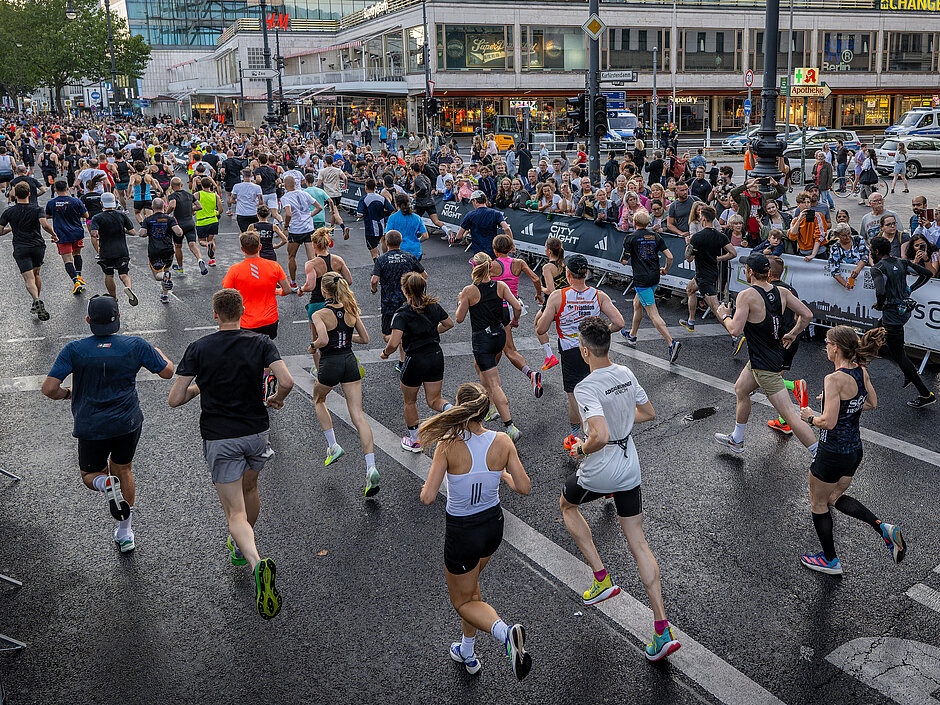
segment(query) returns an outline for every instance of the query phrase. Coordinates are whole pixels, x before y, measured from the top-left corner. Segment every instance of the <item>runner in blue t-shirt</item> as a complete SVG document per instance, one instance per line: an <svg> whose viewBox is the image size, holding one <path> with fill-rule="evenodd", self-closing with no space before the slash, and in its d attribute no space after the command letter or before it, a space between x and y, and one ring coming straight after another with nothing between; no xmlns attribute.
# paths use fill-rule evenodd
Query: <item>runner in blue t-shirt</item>
<svg viewBox="0 0 940 705"><path fill-rule="evenodd" d="M45 208L46 214L51 221L55 235L53 239L63 260L65 269L73 283L73 294L78 295L84 291L85 283L81 275L83 262L81 253L84 235L84 221L89 218L86 208L80 199L68 196L68 183L64 180L55 180L54 187L56 196L48 201Z"/></svg>
<svg viewBox="0 0 940 705"><path fill-rule="evenodd" d="M482 191L476 190L471 195L471 203L474 209L465 215L456 236L457 241L462 240L469 231L472 253L484 252L495 259L492 242L500 227L507 236L512 237L512 231L502 212L486 206L487 198Z"/></svg>
<svg viewBox="0 0 940 705"><path fill-rule="evenodd" d="M392 204L382 196L375 192L376 184L375 179L366 179L365 186L366 194L360 199L357 209L357 217L363 218L365 227L365 240L374 262L379 255L378 249L380 242L383 246L383 251L388 251L387 247L382 240L385 232L385 225L386 217L394 212Z"/></svg>
<svg viewBox="0 0 940 705"><path fill-rule="evenodd" d="M114 532L114 540L124 553L135 549L132 520L135 492L132 462L140 436L143 419L136 390L136 376L143 367L165 379L173 378L174 366L161 351L140 337L117 335L120 319L117 300L110 296L95 296L89 302L87 315L93 336L69 342L60 352L42 387L43 394L53 400L70 400L74 421L73 434L78 440L79 467L83 482L88 488L105 493L111 514L119 523ZM73 379L71 388L60 386L70 373Z"/></svg>
<svg viewBox="0 0 940 705"><path fill-rule="evenodd" d="M422 218L412 212L410 198L407 194L397 194L395 198L395 204L398 210L389 217L383 230L387 233L392 230L396 230L402 234L401 250L412 253L420 260L423 254L421 242L429 237Z"/></svg>

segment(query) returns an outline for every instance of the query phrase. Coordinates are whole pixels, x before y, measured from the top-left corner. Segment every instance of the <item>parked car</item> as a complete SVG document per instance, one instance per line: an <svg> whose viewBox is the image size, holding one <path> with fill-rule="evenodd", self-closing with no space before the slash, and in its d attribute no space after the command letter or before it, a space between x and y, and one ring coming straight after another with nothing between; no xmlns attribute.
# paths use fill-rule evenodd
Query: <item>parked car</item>
<svg viewBox="0 0 940 705"><path fill-rule="evenodd" d="M894 169L896 151L899 143L903 143L907 150L906 175L908 179L914 179L919 173L930 172L940 172L940 139L920 136L903 136L899 137L888 137L880 147L875 150L878 160L878 171L889 175Z"/></svg>
<svg viewBox="0 0 940 705"><path fill-rule="evenodd" d="M897 123L887 128L885 134L887 138L895 138L906 135L914 137L926 137L931 138L940 137L940 108L924 107L919 107L906 112Z"/></svg>
<svg viewBox="0 0 940 705"><path fill-rule="evenodd" d="M828 144L834 147L837 140L842 140L845 147L852 151L857 152L860 147L861 143L856 133L850 130L817 129L812 132L808 132L805 141L806 162L811 166L815 159L815 152ZM803 184L803 174L800 168L800 162L804 141L801 133L798 133L797 137L788 143L783 155L789 160L790 168L790 180L793 185Z"/></svg>
<svg viewBox="0 0 940 705"><path fill-rule="evenodd" d="M735 133L726 138L722 142L722 151L728 153L743 153L746 149L749 139L754 139L761 128L760 124L754 124ZM785 123L776 123L775 128L780 131L785 129Z"/></svg>

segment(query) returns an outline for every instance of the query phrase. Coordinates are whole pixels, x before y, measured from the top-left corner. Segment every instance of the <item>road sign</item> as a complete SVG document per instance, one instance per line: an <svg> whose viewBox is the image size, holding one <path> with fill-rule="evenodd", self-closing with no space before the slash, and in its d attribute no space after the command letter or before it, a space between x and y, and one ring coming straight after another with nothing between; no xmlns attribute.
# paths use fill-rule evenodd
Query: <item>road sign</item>
<svg viewBox="0 0 940 705"><path fill-rule="evenodd" d="M790 87L790 93L791 97L818 98L823 99L828 97L832 92L828 84L824 83L820 86L815 86L795 85Z"/></svg>
<svg viewBox="0 0 940 705"><path fill-rule="evenodd" d="M592 13L587 20L582 26L583 31L593 40L598 40L600 36L607 27L607 26L596 13Z"/></svg>
<svg viewBox="0 0 940 705"><path fill-rule="evenodd" d="M600 76L599 80L602 82L636 82L638 79L638 74L636 71L626 70L615 70L611 71L599 71Z"/></svg>
<svg viewBox="0 0 940 705"><path fill-rule="evenodd" d="M243 69L242 74L243 78L252 79L275 79L278 75L278 71L272 68L268 69L263 68L261 69Z"/></svg>
<svg viewBox="0 0 940 705"><path fill-rule="evenodd" d="M626 110L626 93L623 91L605 91L601 93L607 98L607 110Z"/></svg>
<svg viewBox="0 0 940 705"><path fill-rule="evenodd" d="M744 102L743 107L745 117L748 118L750 117L752 110L752 103L750 99L746 99Z"/></svg>
<svg viewBox="0 0 940 705"><path fill-rule="evenodd" d="M92 100L98 100L101 98L101 94L97 90L90 93L90 96Z"/></svg>
<svg viewBox="0 0 940 705"><path fill-rule="evenodd" d="M787 77L781 75L780 80L780 85L779 90L782 95L786 95L789 87L789 81Z"/></svg>
<svg viewBox="0 0 940 705"><path fill-rule="evenodd" d="M750 88L753 84L754 75L752 70L748 69L745 73L745 83L746 87Z"/></svg>
<svg viewBox="0 0 940 705"><path fill-rule="evenodd" d="M807 68L796 68L794 71L793 84L797 85L812 86L817 86L819 83L819 71L815 68Z"/></svg>
<svg viewBox="0 0 940 705"><path fill-rule="evenodd" d="M113 83L109 82L104 82L103 85L104 89L105 89L110 92L113 91Z"/></svg>
<svg viewBox="0 0 940 705"><path fill-rule="evenodd" d="M137 98L133 100L135 106L142 107L151 107L151 102L147 99Z"/></svg>

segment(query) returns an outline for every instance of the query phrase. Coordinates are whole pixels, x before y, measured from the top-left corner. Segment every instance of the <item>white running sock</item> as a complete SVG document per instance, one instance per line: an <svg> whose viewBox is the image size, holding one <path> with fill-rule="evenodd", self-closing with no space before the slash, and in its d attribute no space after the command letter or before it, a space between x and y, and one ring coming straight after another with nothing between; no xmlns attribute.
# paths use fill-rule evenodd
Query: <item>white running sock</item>
<svg viewBox="0 0 940 705"><path fill-rule="evenodd" d="M442 409L442 412L450 409L454 407L454 405L448 402L444 402Z"/></svg>
<svg viewBox="0 0 940 705"><path fill-rule="evenodd" d="M101 491L105 491L108 475L97 475L93 480L93 486L96 490Z"/></svg>
<svg viewBox="0 0 940 705"><path fill-rule="evenodd" d="M328 444L328 452L336 443L334 430L335 429L331 428L323 431L325 437Z"/></svg>
<svg viewBox="0 0 940 705"><path fill-rule="evenodd" d="M543 343L542 346L543 352L546 359L550 357L551 357L552 353L550 343Z"/></svg>
<svg viewBox="0 0 940 705"><path fill-rule="evenodd" d="M409 428L408 430L409 436L412 442L414 442L418 440L418 429L417 427L413 429Z"/></svg>
<svg viewBox="0 0 940 705"><path fill-rule="evenodd" d="M462 638L460 649L460 653L463 658L470 658L474 653L475 637L468 637L464 635Z"/></svg>
<svg viewBox="0 0 940 705"><path fill-rule="evenodd" d="M531 379L531 372L532 372L528 365L526 364L521 371L524 375Z"/></svg>
<svg viewBox="0 0 940 705"><path fill-rule="evenodd" d="M492 635L502 644L506 644L508 637L509 626L501 619L498 619L492 626L491 631Z"/></svg>
<svg viewBox="0 0 940 705"><path fill-rule="evenodd" d="M732 438L735 443L742 443L744 439L744 433L746 428L746 424L741 424L736 422L734 432L733 430Z"/></svg>
<svg viewBox="0 0 940 705"><path fill-rule="evenodd" d="M118 522L118 534L124 536L131 532L132 528L133 512L133 505L130 509L130 513L128 519Z"/></svg>
<svg viewBox="0 0 940 705"><path fill-rule="evenodd" d="M367 473L369 469L375 466L375 457L374 453L368 453L370 454L365 454L365 459L366 469Z"/></svg>

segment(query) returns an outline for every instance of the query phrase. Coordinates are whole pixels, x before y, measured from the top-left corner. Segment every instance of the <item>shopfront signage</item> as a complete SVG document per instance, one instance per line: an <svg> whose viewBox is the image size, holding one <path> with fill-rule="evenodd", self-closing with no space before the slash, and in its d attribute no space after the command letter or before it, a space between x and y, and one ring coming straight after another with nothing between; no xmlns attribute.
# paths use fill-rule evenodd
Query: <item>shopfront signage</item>
<svg viewBox="0 0 940 705"><path fill-rule="evenodd" d="M366 20L374 18L389 11L389 4L387 0L383 0L368 7L363 10L363 19Z"/></svg>
<svg viewBox="0 0 940 705"><path fill-rule="evenodd" d="M903 11L904 10L910 11L931 12L936 12L940 11L940 0L881 0L880 7L883 10Z"/></svg>
<svg viewBox="0 0 940 705"><path fill-rule="evenodd" d="M851 70L851 64L855 57L854 53L851 49L845 48L838 52L828 51L824 51L823 69L827 71L847 71Z"/></svg>
<svg viewBox="0 0 940 705"><path fill-rule="evenodd" d="M285 13L269 13L266 19L267 27L269 29L288 29L289 21L289 14Z"/></svg>
<svg viewBox="0 0 940 705"><path fill-rule="evenodd" d="M818 98L823 99L828 97L832 92L828 84L824 83L820 86L815 86L797 85L791 86L790 91L791 97Z"/></svg>
<svg viewBox="0 0 940 705"><path fill-rule="evenodd" d="M819 83L819 71L815 68L796 68L794 71L793 85L797 86L801 85L806 86L817 86Z"/></svg>
<svg viewBox="0 0 940 705"><path fill-rule="evenodd" d="M520 110L531 110L534 106L534 101L516 100L510 100L510 109L513 110L519 109Z"/></svg>

